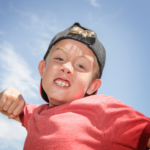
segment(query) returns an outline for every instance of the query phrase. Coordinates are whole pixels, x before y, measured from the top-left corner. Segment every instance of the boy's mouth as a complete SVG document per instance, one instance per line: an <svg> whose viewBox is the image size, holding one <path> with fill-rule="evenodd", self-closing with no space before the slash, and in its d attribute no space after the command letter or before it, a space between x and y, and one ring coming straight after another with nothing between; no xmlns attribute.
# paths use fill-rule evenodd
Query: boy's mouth
<svg viewBox="0 0 150 150"><path fill-rule="evenodd" d="M54 80L55 83L60 86L65 87L69 87L70 86L70 82L68 80L60 79L62 78L58 78Z"/></svg>

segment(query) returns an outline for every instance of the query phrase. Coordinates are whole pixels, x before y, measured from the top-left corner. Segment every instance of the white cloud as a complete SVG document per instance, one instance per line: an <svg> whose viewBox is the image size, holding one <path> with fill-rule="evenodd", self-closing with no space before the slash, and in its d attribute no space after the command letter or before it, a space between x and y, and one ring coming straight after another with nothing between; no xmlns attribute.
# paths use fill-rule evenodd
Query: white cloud
<svg viewBox="0 0 150 150"><path fill-rule="evenodd" d="M92 6L97 7L99 7L99 2L98 4L97 0L89 0Z"/></svg>
<svg viewBox="0 0 150 150"><path fill-rule="evenodd" d="M19 12L23 19L19 21L19 25L25 29L30 32L30 35L32 32L32 36L36 37L35 38L29 39L28 43L28 47L31 49L32 53L32 54L36 55L41 56L41 54L45 53L47 49L50 42L54 35L60 31L62 31L61 30L57 24L57 22L54 14L48 13L47 13L43 16L38 15L32 12L27 12L19 11L18 9L18 14Z"/></svg>
<svg viewBox="0 0 150 150"><path fill-rule="evenodd" d="M0 65L1 69L0 74L0 88L4 89L9 87L11 86L17 88L23 95L27 95L29 97L37 97L36 94L36 93L39 89L39 85L38 85L40 80L35 78L35 75L33 78L33 74L29 66L23 58L13 50L13 48L11 44L7 42L2 43L4 44L0 44Z"/></svg>
<svg viewBox="0 0 150 150"><path fill-rule="evenodd" d="M19 22L19 23L21 26L31 30L34 32L38 33L39 34L40 32L43 37L43 31L46 34L51 32L55 32L60 31L58 27L56 25L56 17L55 19L54 15L48 13L41 17L42 16L39 16L36 14L32 12L27 12L19 11L18 9L18 13L20 13L20 14L23 18L23 20L28 20L24 22L22 21ZM47 35L46 36L47 38Z"/></svg>
<svg viewBox="0 0 150 150"><path fill-rule="evenodd" d="M27 135L27 133L24 127L22 127L21 123L17 122L17 121L5 119L0 116L0 149L4 149L4 150L9 147L11 147L17 150L19 150L23 149L23 147L26 135ZM1 113L0 115L2 115Z"/></svg>

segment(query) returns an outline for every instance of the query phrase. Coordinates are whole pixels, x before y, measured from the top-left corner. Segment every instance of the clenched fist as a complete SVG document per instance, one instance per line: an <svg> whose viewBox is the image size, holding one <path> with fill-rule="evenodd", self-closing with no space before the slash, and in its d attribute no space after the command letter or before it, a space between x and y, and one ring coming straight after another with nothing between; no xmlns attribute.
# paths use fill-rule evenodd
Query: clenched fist
<svg viewBox="0 0 150 150"><path fill-rule="evenodd" d="M1 92L0 93L0 112L5 115L9 117L9 119L14 119L18 121L20 121L19 116L19 115L22 111L25 105L25 102L20 92L14 88L11 88L11 87Z"/></svg>

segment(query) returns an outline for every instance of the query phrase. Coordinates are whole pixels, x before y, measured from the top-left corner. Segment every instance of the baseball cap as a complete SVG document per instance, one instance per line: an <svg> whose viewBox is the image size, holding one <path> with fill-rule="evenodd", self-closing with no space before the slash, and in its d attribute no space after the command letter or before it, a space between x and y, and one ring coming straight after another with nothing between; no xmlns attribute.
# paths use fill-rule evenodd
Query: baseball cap
<svg viewBox="0 0 150 150"><path fill-rule="evenodd" d="M45 54L43 59L45 60L51 49L53 45L54 45L61 40L66 39L71 39L81 42L86 45L88 46L88 48L92 50L95 55L97 59L98 64L100 69L100 78L101 78L105 63L106 57L106 53L105 49L102 44L98 39L96 34L94 31L92 35L86 37L81 34L78 34L71 32L73 27L75 26L79 27L83 29L84 32L84 30L93 31L91 30L90 30L82 26L77 22L75 23L70 27L63 31L56 34L54 38L52 40ZM41 78L40 91L41 95L44 100L49 103L49 101L47 95L44 90L42 86L42 80Z"/></svg>

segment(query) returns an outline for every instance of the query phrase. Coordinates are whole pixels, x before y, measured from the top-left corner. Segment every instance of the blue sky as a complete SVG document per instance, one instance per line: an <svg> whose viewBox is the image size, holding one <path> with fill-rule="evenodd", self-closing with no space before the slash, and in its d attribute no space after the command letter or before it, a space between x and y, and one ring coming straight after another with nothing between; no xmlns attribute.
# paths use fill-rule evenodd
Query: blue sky
<svg viewBox="0 0 150 150"><path fill-rule="evenodd" d="M0 91L11 86L17 88L22 94L27 103L40 104L44 103L40 96L39 91L40 77L38 71L38 63L43 57L51 40L55 34L69 27L75 22L80 22L80 24L96 32L100 40L103 44L106 50L106 63L102 79L102 85L97 94L104 94L112 96L139 111L147 116L150 116L150 101L149 97L150 89L150 58L150 18L150 0L127 0L123 1L117 0L75 0L62 0L64 1L56 0L34 0L30 1L8 0L7 1L1 0L0 3L0 78ZM0 114L0 149L11 150L20 150L23 146L26 134L25 130L20 123L8 119L4 116Z"/></svg>

